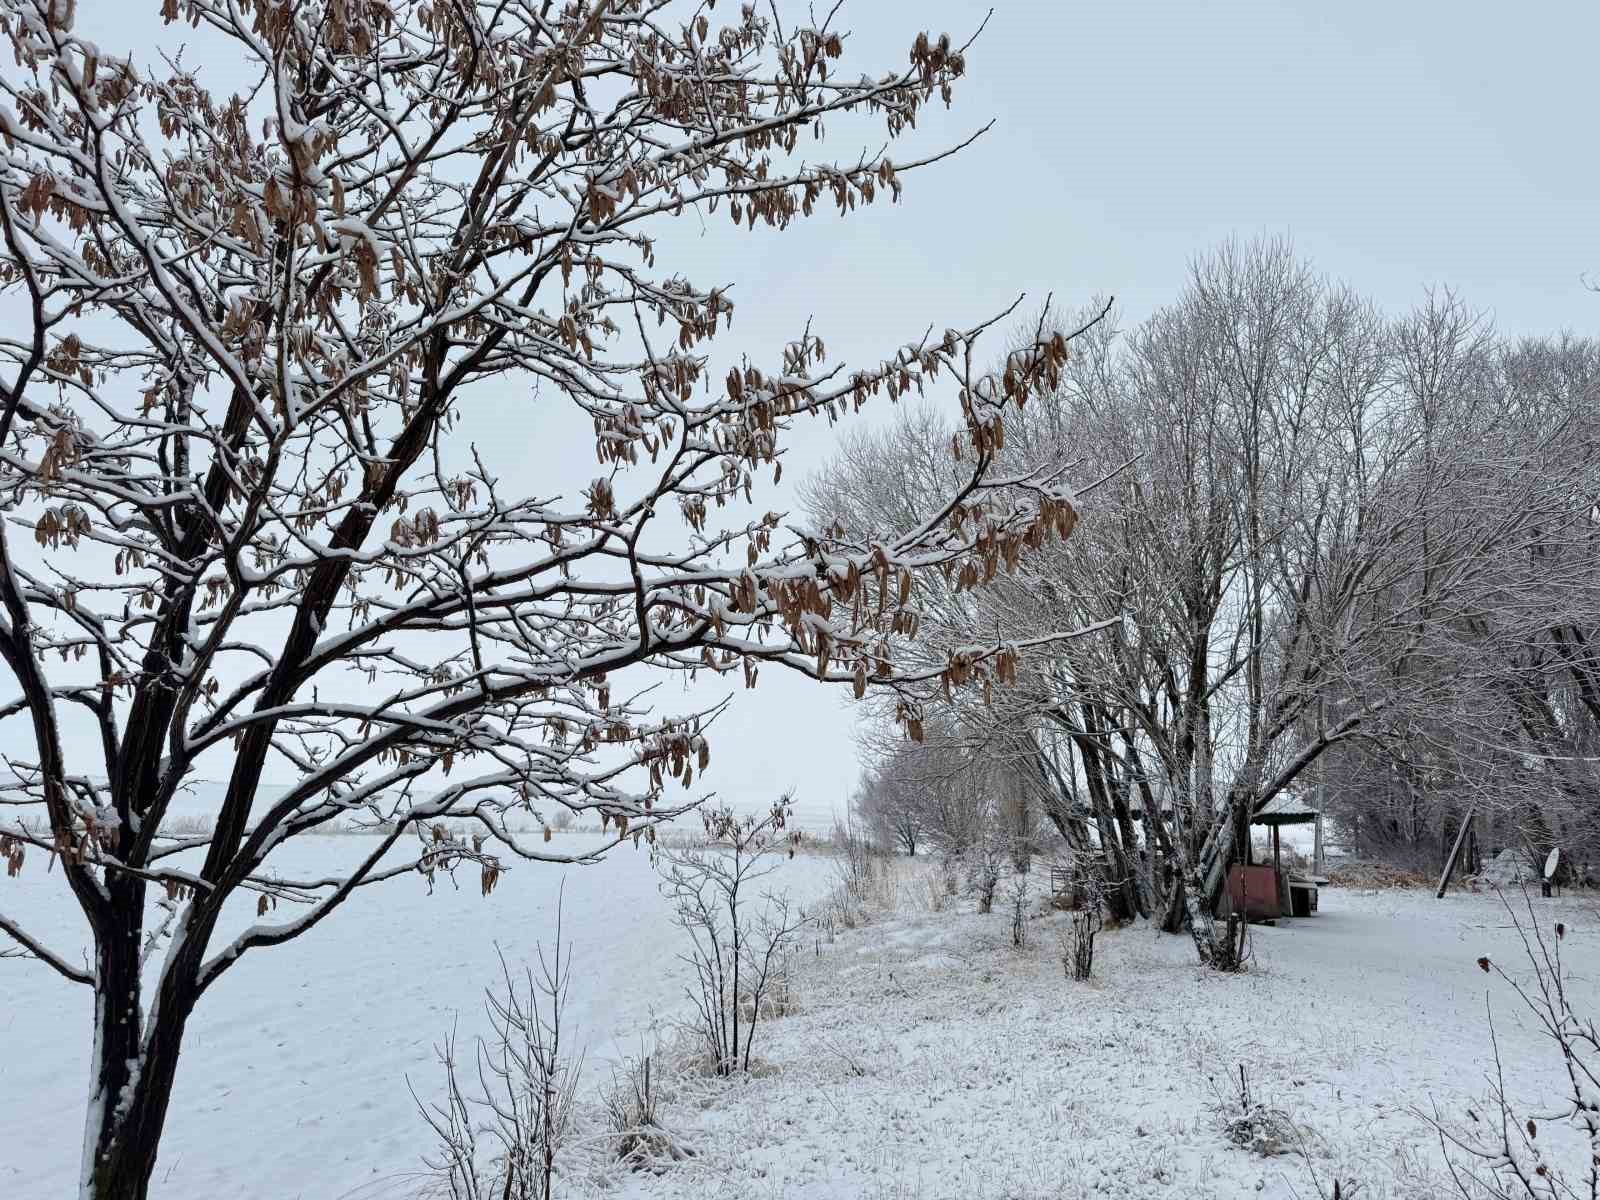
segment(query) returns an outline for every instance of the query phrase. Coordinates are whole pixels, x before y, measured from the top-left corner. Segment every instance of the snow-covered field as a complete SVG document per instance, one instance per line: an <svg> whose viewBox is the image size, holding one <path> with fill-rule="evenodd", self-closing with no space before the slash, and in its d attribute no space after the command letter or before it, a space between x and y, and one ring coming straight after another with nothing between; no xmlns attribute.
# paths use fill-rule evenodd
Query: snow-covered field
<svg viewBox="0 0 1600 1200"><path fill-rule="evenodd" d="M909 879L896 913L808 944L797 971L798 1013L770 1022L758 1071L735 1083L673 1076L668 1053L658 1077L673 1100L665 1117L696 1157L657 1176L601 1169L602 1153L576 1154L561 1194L660 1197L1059 1200L1078 1196L1314 1197L1340 1179L1345 1197L1441 1196L1437 1140L1411 1110L1434 1105L1454 1116L1484 1092L1489 1051L1483 1004L1491 993L1511 1089L1529 1097L1558 1092L1558 1066L1507 993L1475 965L1481 953L1521 970L1516 932L1493 896L1325 889L1319 917L1254 930L1250 973L1218 978L1196 968L1190 942L1136 926L1102 934L1093 982L1066 981L1057 956L1063 914L1037 915L1025 950L1012 949L1006 915L920 911ZM472 885L427 896L421 882L379 889L305 941L246 960L202 1006L190 1035L157 1176L156 1197L227 1195L241 1200L410 1196L425 1138L404 1080L429 1097L439 1083L431 1047L458 1012L463 1037L483 1028L480 992L496 970L495 941L515 963L548 937L557 879L565 875L567 928L576 945L573 1012L597 1060L633 1050L654 1017L683 1011L675 939L644 852L624 851L599 868L516 870L485 903ZM0 1038L0 1197L69 1195L77 1166L88 999L31 964L5 963ZM1306 1151L1264 1159L1228 1143L1221 1128L1242 1062L1255 1095L1293 1118ZM1533 901L1542 920L1567 923L1565 950L1575 996L1600 1008L1600 913L1592 896ZM800 855L774 881L813 898L833 881L830 861ZM38 912L42 876L31 873L2 894ZM345 838L306 842L323 866L352 851ZM590 1094L608 1072L597 1062L585 1078Z"/></svg>
<svg viewBox="0 0 1600 1200"><path fill-rule="evenodd" d="M597 865L565 868L519 863L484 900L475 869L463 870L459 891L442 878L430 896L421 876L399 879L355 895L329 922L292 943L247 955L202 1001L189 1028L153 1190L158 1198L226 1196L233 1200L325 1200L414 1169L426 1139L405 1080L430 1099L442 1081L432 1048L458 1019L462 1045L487 1028L482 990L498 978L497 943L513 968L535 960L535 943L551 945L558 888L564 886L565 937L574 949L570 1014L589 1047L596 1080L606 1073L600 1061L634 1048L656 1014L676 1014L683 1005L680 933L673 927L646 850L623 847ZM0 961L0 1198L24 1200L75 1195L88 1076L90 994L36 963ZM30 868L17 879L0 879L0 906L61 949L84 944L59 878ZM276 865L283 874L326 875L371 848L365 837L300 838ZM832 876L831 860L802 854L784 863L769 882L803 900L824 892ZM556 835L578 852L597 844L593 835ZM241 927L255 918L248 902L237 916ZM400 1184L364 1195L406 1195Z"/></svg>

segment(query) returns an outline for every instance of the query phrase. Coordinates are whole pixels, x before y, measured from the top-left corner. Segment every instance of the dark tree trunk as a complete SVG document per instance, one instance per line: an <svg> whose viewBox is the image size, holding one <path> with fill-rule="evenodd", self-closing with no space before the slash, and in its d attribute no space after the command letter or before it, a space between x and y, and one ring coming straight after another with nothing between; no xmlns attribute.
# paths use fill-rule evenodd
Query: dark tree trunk
<svg viewBox="0 0 1600 1200"><path fill-rule="evenodd" d="M206 942L201 931L191 926L180 931L152 1000L152 1010L146 1014L140 966L145 880L125 874L108 881L119 926L99 938L97 946L94 1027L94 1076L84 1131L84 1150L89 1169L84 1196L90 1200L146 1200L166 1119L185 1025L198 997L197 957Z"/></svg>
<svg viewBox="0 0 1600 1200"><path fill-rule="evenodd" d="M97 1086L91 1102L92 1121L98 1116L97 1126L86 1127L85 1138L96 1143L87 1196L95 1200L146 1200L166 1117L177 1064L179 1030L157 1030L164 1036L153 1041L142 1058L136 1060L140 1077L129 1086L130 1066L101 1056ZM127 1097L122 1104L115 1104L118 1094ZM106 1085L116 1083L115 1092Z"/></svg>
<svg viewBox="0 0 1600 1200"><path fill-rule="evenodd" d="M1085 705L1083 726L1079 726L1063 711L1062 718L1083 761L1085 781L1105 861L1105 900L1109 915L1118 920L1129 920L1141 911L1137 895L1135 874L1112 811L1106 767L1106 746L1094 720L1092 706Z"/></svg>
<svg viewBox="0 0 1600 1200"><path fill-rule="evenodd" d="M1165 865L1163 869L1168 876L1163 897L1160 928L1164 933L1175 934L1183 931L1187 918L1185 887L1182 877L1171 865Z"/></svg>

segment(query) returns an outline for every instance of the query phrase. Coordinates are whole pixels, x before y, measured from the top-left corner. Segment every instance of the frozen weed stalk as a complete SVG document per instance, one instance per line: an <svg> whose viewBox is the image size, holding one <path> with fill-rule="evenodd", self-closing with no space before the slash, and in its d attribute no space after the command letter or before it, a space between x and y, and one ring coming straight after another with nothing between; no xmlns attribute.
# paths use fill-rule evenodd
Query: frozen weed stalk
<svg viewBox="0 0 1600 1200"><path fill-rule="evenodd" d="M1487 955L1477 958L1479 969L1499 980L1533 1019L1549 1046L1551 1065L1559 1070L1562 1095L1544 1097L1536 1110L1519 1110L1509 1097L1491 997L1485 997L1486 1020L1494 1069L1487 1113L1469 1106L1463 1120L1448 1120L1437 1110L1415 1112L1435 1130L1454 1190L1467 1200L1568 1200L1600 1196L1600 1032L1593 1014L1574 1004L1570 986L1572 980L1561 956L1568 929L1562 920L1545 927L1524 884L1524 913L1519 913L1503 892L1496 892L1519 938L1530 979L1521 970L1514 976ZM1576 1145L1563 1147L1558 1134L1563 1124L1576 1134Z"/></svg>

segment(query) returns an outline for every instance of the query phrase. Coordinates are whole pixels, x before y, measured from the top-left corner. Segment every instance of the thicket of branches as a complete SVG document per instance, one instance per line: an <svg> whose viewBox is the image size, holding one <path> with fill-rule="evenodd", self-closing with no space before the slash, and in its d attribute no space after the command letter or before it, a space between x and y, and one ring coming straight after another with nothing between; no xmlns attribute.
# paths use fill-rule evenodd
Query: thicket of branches
<svg viewBox="0 0 1600 1200"><path fill-rule="evenodd" d="M809 327L765 365L710 356L734 309L728 292L656 260L661 227L714 214L766 228L896 198L913 171L945 156L850 151L838 165L804 153L835 122L891 147L927 102L947 102L965 67L964 46L919 34L897 68L873 79L845 66L835 24L789 23L766 4L720 10L675 0L147 0L164 22L147 67L120 56L92 26L97 7L50 0L0 0L0 24L16 62L0 78L0 275L10 318L0 344L0 653L16 687L0 709L11 739L0 829L9 874L55 862L64 900L81 910L88 957L48 945L0 911L10 943L96 994L84 1194L101 1199L146 1195L190 1014L240 958L307 933L359 889L419 870L474 868L487 894L510 864L563 859L507 821L519 809L548 826L571 810L635 841L689 804L710 760L710 710L663 714L643 702L653 672L721 675L750 685L766 663L865 691L943 670L894 657L917 623L918 577L970 582L1071 532L1076 516L1058 463L996 475L1005 408L1057 385L1068 345L1051 327L989 378L973 365L981 325L934 334L855 371L832 363ZM753 504L797 417L828 417L931 389L947 389L961 411L949 494L906 525L795 532ZM466 405L524 397L528 435L569 463L593 451L596 475L572 495L539 480L514 432L482 452L451 432ZM353 870L301 879L273 864L294 838L363 811L384 831ZM230 775L208 833L174 834L172 804L188 781L225 763ZM1009 677L1042 631L1020 641L983 635L959 649L964 678ZM260 919L237 935L217 936L223 908L243 893Z"/></svg>
<svg viewBox="0 0 1600 1200"><path fill-rule="evenodd" d="M445 1074L445 1096L441 1101L417 1103L420 1114L435 1137L435 1149L422 1160L430 1182L425 1192L454 1200L551 1200L557 1157L570 1133L585 1051L571 1046L571 1030L563 1030L571 978L571 945L562 941L562 908L558 899L552 952L537 945L538 973L527 965L519 982L501 954L501 983L485 990L485 1002L492 1036L475 1040L470 1064L458 1060L454 1030L435 1051Z"/></svg>
<svg viewBox="0 0 1600 1200"><path fill-rule="evenodd" d="M1600 342L1568 335L1508 339L1453 294L1433 292L1416 311L1394 317L1308 267L1280 242L1228 243L1197 260L1181 296L1127 330L1108 317L1080 338L1058 388L1005 419L1004 463L1073 462L1075 477L1102 481L1083 500L1084 523L1069 544L1023 562L979 593L946 586L929 596L911 658L943 673L879 708L886 729L908 703L939 707L944 737L925 752L887 744L877 758L880 774L912 780L911 803L934 828L945 796L922 782L969 772L1031 798L1073 850L1093 863L1114 916L1141 912L1194 932L1202 958L1227 958L1209 917L1255 812L1286 790L1317 800L1372 847L1425 846L1433 862L1471 809L1496 837L1580 851L1600 836ZM911 526L951 479L946 418L922 408L880 431L853 433L834 464L807 485L815 517L850 528ZM1099 629L1024 663L1013 688L954 690L966 677L946 653L980 636L1018 637L1040 628Z"/></svg>

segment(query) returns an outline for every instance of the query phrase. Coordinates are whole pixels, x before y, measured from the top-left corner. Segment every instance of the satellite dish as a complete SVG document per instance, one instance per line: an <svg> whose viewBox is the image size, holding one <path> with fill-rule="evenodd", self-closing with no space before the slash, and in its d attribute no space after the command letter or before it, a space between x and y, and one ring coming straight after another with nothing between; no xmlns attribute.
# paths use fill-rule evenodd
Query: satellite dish
<svg viewBox="0 0 1600 1200"><path fill-rule="evenodd" d="M1559 847L1551 849L1545 861L1543 872L1544 880L1552 880L1558 868L1560 857Z"/></svg>

